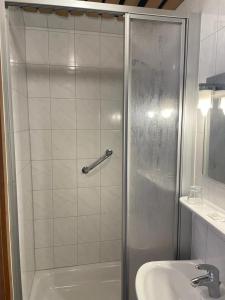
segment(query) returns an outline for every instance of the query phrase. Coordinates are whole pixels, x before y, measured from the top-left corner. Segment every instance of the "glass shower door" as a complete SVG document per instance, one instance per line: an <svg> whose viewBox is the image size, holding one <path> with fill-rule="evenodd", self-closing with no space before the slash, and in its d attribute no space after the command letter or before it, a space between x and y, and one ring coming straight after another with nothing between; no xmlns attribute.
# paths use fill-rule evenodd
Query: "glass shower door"
<svg viewBox="0 0 225 300"><path fill-rule="evenodd" d="M124 234L126 238L124 242L125 259L124 264L124 273L126 300L136 300L135 287L135 276L140 266L146 262L160 260L176 259L177 241L178 210L179 178L180 137L182 110L183 80L184 74L183 70L184 62L185 21L181 19L151 16L127 15L126 19L125 80L127 84L125 91L125 114L127 118L125 124L125 141L127 141L125 152L126 165L124 169L125 188L124 193L126 205L124 219Z"/></svg>

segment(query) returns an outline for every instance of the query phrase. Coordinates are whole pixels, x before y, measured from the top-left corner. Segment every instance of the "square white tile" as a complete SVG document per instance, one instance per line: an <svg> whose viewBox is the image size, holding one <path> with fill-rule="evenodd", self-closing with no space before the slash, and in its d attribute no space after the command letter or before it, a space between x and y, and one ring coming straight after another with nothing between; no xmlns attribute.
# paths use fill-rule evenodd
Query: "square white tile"
<svg viewBox="0 0 225 300"><path fill-rule="evenodd" d="M120 186L122 181L122 160L121 158L113 157L113 156L105 160L101 165L101 186Z"/></svg>
<svg viewBox="0 0 225 300"><path fill-rule="evenodd" d="M99 263L100 249L99 243L85 243L83 244L78 244L78 264L82 264L80 265L86 264Z"/></svg>
<svg viewBox="0 0 225 300"><path fill-rule="evenodd" d="M83 32L85 33L75 33L75 58L76 66L97 67L99 66L100 60L100 38L98 33L89 33Z"/></svg>
<svg viewBox="0 0 225 300"><path fill-rule="evenodd" d="M201 39L205 38L210 35L214 33L218 30L218 22L219 8L219 4L220 0L215 0L213 1L209 0L205 0L202 6L201 13Z"/></svg>
<svg viewBox="0 0 225 300"><path fill-rule="evenodd" d="M94 158L99 156L100 154L100 134L99 130L77 130L77 157L80 158Z"/></svg>
<svg viewBox="0 0 225 300"><path fill-rule="evenodd" d="M53 188L52 187L52 162L49 160L45 160L41 161L32 161L32 170L33 188L34 190L49 189Z"/></svg>
<svg viewBox="0 0 225 300"><path fill-rule="evenodd" d="M52 158L52 150L51 135L51 131L49 130L31 130L30 134L31 136L31 154L32 160L47 160Z"/></svg>
<svg viewBox="0 0 225 300"><path fill-rule="evenodd" d="M76 104L75 100L65 99L53 99L51 102L51 111L52 125L52 129L76 129Z"/></svg>
<svg viewBox="0 0 225 300"><path fill-rule="evenodd" d="M107 187L101 187L101 212L103 213L122 214L122 188L118 186L109 186Z"/></svg>
<svg viewBox="0 0 225 300"><path fill-rule="evenodd" d="M53 159L75 159L76 157L76 131L72 130L53 130L52 133L52 145Z"/></svg>
<svg viewBox="0 0 225 300"><path fill-rule="evenodd" d="M122 229L122 216L117 214L102 214L101 217L101 241L110 240L121 239Z"/></svg>
<svg viewBox="0 0 225 300"><path fill-rule="evenodd" d="M33 189L36 190L47 189L51 189L52 187L52 164L51 160L47 161L32 161L32 171Z"/></svg>
<svg viewBox="0 0 225 300"><path fill-rule="evenodd" d="M199 67L199 82L205 82L207 77L210 77L216 74L216 50L217 40L217 36L214 34L205 39L206 40L201 41L200 48Z"/></svg>
<svg viewBox="0 0 225 300"><path fill-rule="evenodd" d="M36 220L34 223L35 244L35 248L51 247L53 240L53 224L51 219L46 219L48 220Z"/></svg>
<svg viewBox="0 0 225 300"><path fill-rule="evenodd" d="M79 216L86 215L95 214L99 214L100 212L100 188L98 187L96 188L78 188L78 214Z"/></svg>
<svg viewBox="0 0 225 300"><path fill-rule="evenodd" d="M50 83L51 97L54 98L75 98L75 68L73 67L67 67L51 66L50 69Z"/></svg>
<svg viewBox="0 0 225 300"><path fill-rule="evenodd" d="M112 68L103 68L105 69L101 69L100 80L100 89L101 99L106 100L118 100L122 102L123 100L123 70Z"/></svg>
<svg viewBox="0 0 225 300"><path fill-rule="evenodd" d="M30 125L30 129L51 129L51 124L50 105L50 100L47 98L30 98L29 101L29 115Z"/></svg>
<svg viewBox="0 0 225 300"><path fill-rule="evenodd" d="M109 19L107 18L102 18L101 27L101 32L108 33L123 35L124 33L124 21L120 21L116 17L112 18Z"/></svg>
<svg viewBox="0 0 225 300"><path fill-rule="evenodd" d="M100 95L100 71L98 68L78 67L80 68L76 68L76 96L77 98L90 99L99 99Z"/></svg>
<svg viewBox="0 0 225 300"><path fill-rule="evenodd" d="M26 97L19 93L15 91L12 91L12 101L13 117L14 131L26 130L27 128L27 131L29 127L28 108L28 102Z"/></svg>
<svg viewBox="0 0 225 300"><path fill-rule="evenodd" d="M72 245L76 243L75 239L76 235L75 230L77 225L76 224L76 219L73 217L68 217L66 218L58 218L54 219L54 246L68 245Z"/></svg>
<svg viewBox="0 0 225 300"><path fill-rule="evenodd" d="M100 30L100 26L101 20L100 16L96 16L92 17L88 16L85 14L84 14L80 16L75 16L75 30L78 31L84 31L99 32Z"/></svg>
<svg viewBox="0 0 225 300"><path fill-rule="evenodd" d="M42 248L38 249L35 249L35 256L36 268L37 270L41 270L53 268L53 248Z"/></svg>
<svg viewBox="0 0 225 300"><path fill-rule="evenodd" d="M38 191L33 191L33 195L34 213L34 218L37 219L49 219L53 217L53 208L52 195L52 191L50 190L42 190Z"/></svg>
<svg viewBox="0 0 225 300"><path fill-rule="evenodd" d="M67 17L59 16L53 13L53 14L48 15L48 26L49 28L58 29L74 30L74 17L70 15Z"/></svg>
<svg viewBox="0 0 225 300"><path fill-rule="evenodd" d="M25 31L23 27L18 27L12 26L14 27L9 26L9 38L10 58L10 62L17 63L25 63L26 59L25 39Z"/></svg>
<svg viewBox="0 0 225 300"><path fill-rule="evenodd" d="M102 153L107 149L112 149L113 151L113 157L122 157L122 134L121 130L101 130L101 153Z"/></svg>
<svg viewBox="0 0 225 300"><path fill-rule="evenodd" d="M8 19L9 17L9 24L12 26L24 26L23 17L23 15L21 9L18 7L8 7L9 14Z"/></svg>
<svg viewBox="0 0 225 300"><path fill-rule="evenodd" d="M100 186L100 168L99 166L94 169L87 174L83 174L82 172L82 168L85 166L87 166L95 161L97 158L93 159L80 159L77 161L77 165L78 187L96 187Z"/></svg>
<svg viewBox="0 0 225 300"><path fill-rule="evenodd" d="M30 159L30 140L29 131L17 131L19 132L15 132L14 137L15 151L15 155L16 161L29 161Z"/></svg>
<svg viewBox="0 0 225 300"><path fill-rule="evenodd" d="M50 64L53 65L75 66L74 49L74 34L67 31L61 32L63 31L50 31L49 34L49 56Z"/></svg>
<svg viewBox="0 0 225 300"><path fill-rule="evenodd" d="M99 129L100 127L100 101L92 100L77 100L77 129Z"/></svg>
<svg viewBox="0 0 225 300"><path fill-rule="evenodd" d="M37 97L46 98L50 97L50 94L49 67L44 65L36 65L28 64L27 67L27 75L28 93L28 97Z"/></svg>
<svg viewBox="0 0 225 300"><path fill-rule="evenodd" d="M22 95L26 97L25 98L27 97L27 93L26 74L26 68L25 64L16 64L12 63L10 67L11 75L11 86L12 90L16 91ZM29 76L28 78L28 85L29 83ZM29 89L29 86L28 87Z"/></svg>
<svg viewBox="0 0 225 300"><path fill-rule="evenodd" d="M53 188L56 189L74 189L76 186L76 161L74 160L53 160Z"/></svg>
<svg viewBox="0 0 225 300"><path fill-rule="evenodd" d="M78 247L69 245L70 246L64 246L54 247L54 267L58 268L62 267L66 267L73 266L76 264L77 260L77 248Z"/></svg>
<svg viewBox="0 0 225 300"><path fill-rule="evenodd" d="M120 129L122 125L122 103L119 101L101 101L101 129Z"/></svg>
<svg viewBox="0 0 225 300"><path fill-rule="evenodd" d="M36 12L37 13L27 12L24 11L23 14L23 16L26 28L27 27L32 27L47 28L47 15Z"/></svg>
<svg viewBox="0 0 225 300"><path fill-rule="evenodd" d="M93 215L89 216L82 216L78 217L78 244L81 243L93 242L101 240L100 239L100 216L98 215Z"/></svg>
<svg viewBox="0 0 225 300"><path fill-rule="evenodd" d="M113 241L109 241L101 242L100 251L100 256L101 262L117 261L121 261L122 251L121 241L119 240L115 240Z"/></svg>
<svg viewBox="0 0 225 300"><path fill-rule="evenodd" d="M54 214L54 218L61 217L67 217L76 216L77 214L77 190L69 189L60 189L58 190L53 190L53 200Z"/></svg>
<svg viewBox="0 0 225 300"><path fill-rule="evenodd" d="M48 45L48 31L46 30L30 29L26 29L26 61L27 63L38 64L48 64L49 60Z"/></svg>
<svg viewBox="0 0 225 300"><path fill-rule="evenodd" d="M100 63L102 68L117 68L122 69L124 60L123 53L123 39L122 37L108 34L101 34L100 45L101 43L101 56Z"/></svg>

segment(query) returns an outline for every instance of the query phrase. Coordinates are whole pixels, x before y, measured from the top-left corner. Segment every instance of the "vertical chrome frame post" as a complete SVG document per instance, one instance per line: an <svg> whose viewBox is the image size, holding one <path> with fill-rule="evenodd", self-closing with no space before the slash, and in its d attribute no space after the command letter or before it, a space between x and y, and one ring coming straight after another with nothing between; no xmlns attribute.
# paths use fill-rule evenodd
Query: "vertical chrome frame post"
<svg viewBox="0 0 225 300"><path fill-rule="evenodd" d="M194 177L195 143L196 110L198 98L198 74L200 42L200 37L201 15L197 13L189 15L186 21L186 45L185 50L186 54L185 61L185 74L184 95L183 108L182 127L181 150L181 159L180 182L180 191L181 195L186 195L190 186L193 182ZM178 259L190 259L192 227L192 215L186 208L179 204L179 215L178 238L179 245L178 246Z"/></svg>
<svg viewBox="0 0 225 300"><path fill-rule="evenodd" d="M4 145L6 152L5 154L7 167L6 173L7 179L7 188L8 204L7 202L8 209L10 232L10 253L11 263L12 285L13 300L22 300L22 292L20 258L19 240L18 219L17 198L16 179L15 156L15 152L13 132L12 105L11 85L10 74L10 67L9 48L8 37L9 39L6 11L4 5L4 1L0 1L0 46L1 72L3 88L3 107L4 137Z"/></svg>
<svg viewBox="0 0 225 300"><path fill-rule="evenodd" d="M128 105L129 89L130 67L129 69L130 61L130 14L126 13L125 16L125 23L124 46L124 93L123 116L123 177L122 181L123 191L122 203L123 201L122 224L123 228L122 230L123 234L122 241L122 283L123 281L122 288L122 299L127 299L127 275L128 259L126 250L127 238L127 209L128 201L127 203L128 193L127 182L128 166L127 162L128 158L128 124L129 118Z"/></svg>
<svg viewBox="0 0 225 300"><path fill-rule="evenodd" d="M177 163L176 186L176 196L175 203L176 207L175 212L174 229L175 233L174 238L174 255L177 259L179 255L179 199L181 195L181 163L182 140L183 116L184 98L185 94L184 93L185 89L186 75L186 57L187 51L186 51L187 29L187 24L188 20L183 18L182 22L181 33L181 47L180 70L180 86L179 105L178 128L177 152Z"/></svg>

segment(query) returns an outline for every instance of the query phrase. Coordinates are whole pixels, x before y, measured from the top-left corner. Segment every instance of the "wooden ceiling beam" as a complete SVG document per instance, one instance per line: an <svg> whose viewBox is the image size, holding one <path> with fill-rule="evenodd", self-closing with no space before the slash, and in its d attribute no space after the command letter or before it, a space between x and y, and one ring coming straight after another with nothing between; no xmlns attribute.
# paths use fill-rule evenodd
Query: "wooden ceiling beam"
<svg viewBox="0 0 225 300"><path fill-rule="evenodd" d="M125 0L125 1L124 5L133 6L138 6L139 0Z"/></svg>
<svg viewBox="0 0 225 300"><path fill-rule="evenodd" d="M148 0L140 0L138 4L139 7L145 7L146 3L147 5Z"/></svg>
<svg viewBox="0 0 225 300"><path fill-rule="evenodd" d="M145 6L145 7L152 8L158 8L159 4L160 6L161 0L148 0L148 1Z"/></svg>
<svg viewBox="0 0 225 300"><path fill-rule="evenodd" d="M170 10L174 10L185 0L169 0L161 7L164 9Z"/></svg>
<svg viewBox="0 0 225 300"><path fill-rule="evenodd" d="M115 4L119 4L119 0L105 0L105 3Z"/></svg>

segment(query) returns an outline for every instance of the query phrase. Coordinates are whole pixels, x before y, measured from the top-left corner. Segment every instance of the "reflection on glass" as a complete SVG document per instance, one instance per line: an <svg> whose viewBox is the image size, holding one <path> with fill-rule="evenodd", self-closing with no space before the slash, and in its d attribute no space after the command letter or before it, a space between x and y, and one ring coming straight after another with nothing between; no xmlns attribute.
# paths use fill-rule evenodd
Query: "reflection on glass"
<svg viewBox="0 0 225 300"><path fill-rule="evenodd" d="M116 113L112 115L112 120L115 121L120 121L121 119L121 114L120 113Z"/></svg>
<svg viewBox="0 0 225 300"><path fill-rule="evenodd" d="M149 111L145 114L147 114L147 117L151 119L154 118L154 117L156 113L153 111Z"/></svg>
<svg viewBox="0 0 225 300"><path fill-rule="evenodd" d="M200 90L199 93L198 110L199 108L201 112L204 117L206 116L210 108L212 108L212 90Z"/></svg>
<svg viewBox="0 0 225 300"><path fill-rule="evenodd" d="M163 109L161 112L161 116L166 119L170 118L173 112L173 109L168 109L170 108L166 109Z"/></svg>

